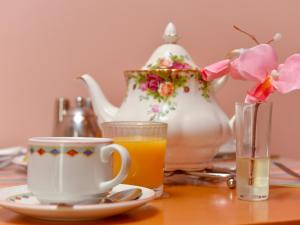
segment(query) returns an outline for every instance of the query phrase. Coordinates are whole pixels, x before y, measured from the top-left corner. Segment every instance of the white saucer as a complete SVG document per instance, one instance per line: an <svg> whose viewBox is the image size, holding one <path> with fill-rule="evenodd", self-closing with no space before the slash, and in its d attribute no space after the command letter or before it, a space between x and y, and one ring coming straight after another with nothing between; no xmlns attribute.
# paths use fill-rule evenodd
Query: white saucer
<svg viewBox="0 0 300 225"><path fill-rule="evenodd" d="M142 189L142 195L139 199L135 200L117 203L111 203L84 205L65 206L51 205L41 205L34 195L32 195L28 189L27 185L16 186L5 188L0 189L0 206L21 214L46 220L67 221L90 220L94 219L107 217L123 213L143 205L150 201L154 199L155 195L154 191L150 189L142 187L130 185L120 184L115 187L112 192L116 192L136 187Z"/></svg>
<svg viewBox="0 0 300 225"><path fill-rule="evenodd" d="M21 167L21 168L26 170L27 168L27 159L26 155L22 155L15 157L12 161L12 163L16 165Z"/></svg>
<svg viewBox="0 0 300 225"><path fill-rule="evenodd" d="M14 147L2 148L0 150L0 157L9 156L11 156L16 155L20 153L24 153L26 152L26 148L19 146Z"/></svg>

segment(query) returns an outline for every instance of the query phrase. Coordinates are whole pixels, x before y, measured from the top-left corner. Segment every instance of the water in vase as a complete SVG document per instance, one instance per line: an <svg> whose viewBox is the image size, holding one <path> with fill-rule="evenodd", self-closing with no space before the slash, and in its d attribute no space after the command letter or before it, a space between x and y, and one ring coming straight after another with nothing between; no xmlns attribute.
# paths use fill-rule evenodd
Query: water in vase
<svg viewBox="0 0 300 225"><path fill-rule="evenodd" d="M268 198L269 192L269 158L265 157L263 158L237 158L237 194L239 199L248 200L264 200Z"/></svg>

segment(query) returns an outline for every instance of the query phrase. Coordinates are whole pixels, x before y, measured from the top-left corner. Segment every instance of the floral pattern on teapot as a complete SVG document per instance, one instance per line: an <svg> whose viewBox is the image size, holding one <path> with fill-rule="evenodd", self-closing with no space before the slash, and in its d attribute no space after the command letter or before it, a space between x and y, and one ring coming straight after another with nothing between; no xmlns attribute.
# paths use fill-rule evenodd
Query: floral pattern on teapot
<svg viewBox="0 0 300 225"><path fill-rule="evenodd" d="M202 79L201 72L197 70L187 69L171 69L167 68L163 69L159 67L160 69L145 70L137 71L129 71L128 81L133 79L133 84L132 86L133 90L140 89L144 94L139 96L140 101L148 100L153 99L157 101L149 105L148 113L150 118L148 120L159 120L164 117L169 113L174 110L176 110L177 105L174 99L177 95L179 89L182 89L184 93L190 93L189 80L194 79L199 85L199 90L202 91L202 95L207 99L209 99L209 91L210 83ZM172 59L178 59L182 60L182 57L177 56ZM177 66L179 62L177 60L176 64ZM160 59L160 63L164 60ZM183 61L180 62L184 65ZM169 64L173 66L173 63Z"/></svg>
<svg viewBox="0 0 300 225"><path fill-rule="evenodd" d="M153 69L196 69L186 62L186 60L187 56L171 54L170 52L170 57L168 58L158 58L156 63L147 65L148 69L152 70Z"/></svg>

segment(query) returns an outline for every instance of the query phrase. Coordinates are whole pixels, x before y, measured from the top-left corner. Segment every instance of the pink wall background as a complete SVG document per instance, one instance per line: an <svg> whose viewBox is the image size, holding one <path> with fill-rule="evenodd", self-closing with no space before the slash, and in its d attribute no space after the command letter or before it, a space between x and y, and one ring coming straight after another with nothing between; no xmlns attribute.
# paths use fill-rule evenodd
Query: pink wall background
<svg viewBox="0 0 300 225"><path fill-rule="evenodd" d="M299 1L295 0L262 0L258 1L248 0L243 1L193 0L178 1L170 0L161 1L157 0L148 1L132 0L122 1L112 0L108 1L92 0L0 0L0 102L1 106L0 117L0 147L15 145L25 145L28 137L32 136L51 135L54 119L54 101L57 96L73 97L79 95L87 96L87 92L82 83L74 78L84 73L92 73L101 84L108 97L114 104L119 105L125 93L125 84L122 70L140 68L146 61L154 49L162 43L162 33L168 21L172 21L176 24L178 32L181 37L180 43L188 50L199 65L209 64L221 58L232 48L253 46L251 40L232 29L233 23L255 34L262 42L271 38L275 32L281 32L284 38L275 45L281 61L291 54L300 51L300 30L298 25L300 21ZM272 97L274 104L272 143L272 152L284 155L300 157L299 139L300 129L300 91L283 96L276 94ZM243 100L248 84L230 80L218 95L221 104L228 115L232 115L234 102Z"/></svg>

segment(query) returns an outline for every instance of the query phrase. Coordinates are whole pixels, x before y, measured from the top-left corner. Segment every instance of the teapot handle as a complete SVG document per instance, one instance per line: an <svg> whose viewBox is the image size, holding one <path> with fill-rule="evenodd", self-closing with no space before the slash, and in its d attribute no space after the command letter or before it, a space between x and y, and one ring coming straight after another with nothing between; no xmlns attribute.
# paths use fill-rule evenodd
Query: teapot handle
<svg viewBox="0 0 300 225"><path fill-rule="evenodd" d="M235 114L230 118L229 122L229 126L231 130L233 136L235 136L235 122L236 118Z"/></svg>
<svg viewBox="0 0 300 225"><path fill-rule="evenodd" d="M213 89L215 92L219 90L226 82L228 80L228 76L223 76L213 81L212 84Z"/></svg>

